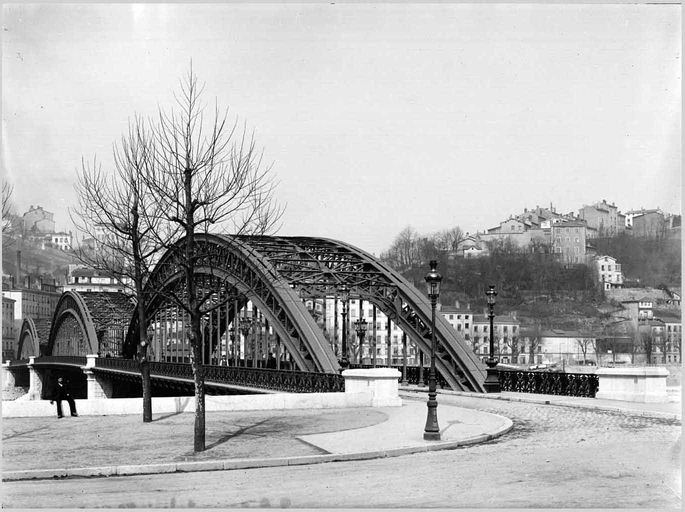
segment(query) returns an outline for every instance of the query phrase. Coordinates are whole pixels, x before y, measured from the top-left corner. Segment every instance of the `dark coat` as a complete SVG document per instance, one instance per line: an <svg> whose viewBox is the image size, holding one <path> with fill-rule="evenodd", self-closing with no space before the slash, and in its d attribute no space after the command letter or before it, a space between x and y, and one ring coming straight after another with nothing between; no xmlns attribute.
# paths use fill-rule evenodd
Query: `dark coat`
<svg viewBox="0 0 685 512"><path fill-rule="evenodd" d="M55 388L53 396L53 400L65 400L71 397L71 394L68 388L65 384L57 384Z"/></svg>

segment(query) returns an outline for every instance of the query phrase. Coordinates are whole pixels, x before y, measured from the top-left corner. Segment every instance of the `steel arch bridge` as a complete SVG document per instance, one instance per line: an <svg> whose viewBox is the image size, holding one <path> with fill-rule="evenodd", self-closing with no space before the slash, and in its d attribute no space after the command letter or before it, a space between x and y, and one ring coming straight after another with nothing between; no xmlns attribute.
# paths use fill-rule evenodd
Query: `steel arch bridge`
<svg viewBox="0 0 685 512"><path fill-rule="evenodd" d="M55 356L84 356L90 354L108 354L113 357L120 356L128 324L135 306L130 297L122 293L106 292L75 292L69 291L62 294L54 312L47 342L46 355Z"/></svg>
<svg viewBox="0 0 685 512"><path fill-rule="evenodd" d="M350 291L350 297L372 303L404 331L423 353L430 353L431 321L431 307L427 299L398 273L369 254L348 244L330 239L305 237L207 235L196 235L197 258L195 277L199 293L211 297L210 308L218 307L208 318L203 327L209 338L207 350L211 352L220 338L227 340L230 324L237 330L240 318L238 313L249 302L261 312L266 322L285 346L293 361L301 370L318 372L337 373L340 367L330 343L303 300L310 298L338 299L338 292L344 284ZM436 316L436 368L453 389L484 392L485 369L462 337L440 314ZM184 293L184 272L179 254L183 247L184 240L179 240L161 258L150 277L146 290L146 312L149 325L164 326L166 344L170 324L179 324L178 308L170 316L169 292ZM132 357L138 349L138 318L133 314L122 352L125 357Z"/></svg>

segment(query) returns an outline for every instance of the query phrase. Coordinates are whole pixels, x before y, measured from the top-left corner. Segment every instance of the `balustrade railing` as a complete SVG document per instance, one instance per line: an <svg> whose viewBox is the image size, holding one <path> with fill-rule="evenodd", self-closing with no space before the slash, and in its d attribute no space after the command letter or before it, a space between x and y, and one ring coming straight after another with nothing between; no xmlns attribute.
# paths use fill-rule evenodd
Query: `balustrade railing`
<svg viewBox="0 0 685 512"><path fill-rule="evenodd" d="M499 375L500 389L504 391L585 397L595 398L599 385L599 377L595 374L589 374L554 372L545 372L500 370Z"/></svg>
<svg viewBox="0 0 685 512"><path fill-rule="evenodd" d="M29 363L29 359L28 358L24 358L22 359L10 360L9 362L9 366L23 366Z"/></svg>
<svg viewBox="0 0 685 512"><path fill-rule="evenodd" d="M201 365L206 383L219 383L264 389L291 392L344 392L344 379L341 375L335 374L257 368L210 365ZM192 364L184 363L150 362L150 375L193 380ZM139 362L133 359L97 358L96 363L96 368L104 368L138 372L140 368Z"/></svg>
<svg viewBox="0 0 685 512"><path fill-rule="evenodd" d="M41 356L34 359L34 363L39 364L53 363L68 364L76 365L81 366L85 366L87 362L87 356Z"/></svg>
<svg viewBox="0 0 685 512"><path fill-rule="evenodd" d="M140 371L140 364L137 360L133 359L111 358L104 358L100 357L95 360L95 368L104 368L117 369L138 372Z"/></svg>
<svg viewBox="0 0 685 512"><path fill-rule="evenodd" d="M344 392L344 379L341 375L337 374L267 369L255 369L251 368L203 365L205 380L258 388L301 393L312 392Z"/></svg>

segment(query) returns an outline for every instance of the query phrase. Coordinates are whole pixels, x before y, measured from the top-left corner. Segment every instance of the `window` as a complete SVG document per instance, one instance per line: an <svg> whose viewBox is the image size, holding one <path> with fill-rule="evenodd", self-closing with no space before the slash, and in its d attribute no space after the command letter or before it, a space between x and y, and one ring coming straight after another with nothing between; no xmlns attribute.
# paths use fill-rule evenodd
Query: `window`
<svg viewBox="0 0 685 512"><path fill-rule="evenodd" d="M453 320L454 319L454 315L450 314L449 316L449 320Z"/></svg>
<svg viewBox="0 0 685 512"><path fill-rule="evenodd" d="M469 323L467 323L469 322L465 323L465 329L468 329L469 327Z"/></svg>
<svg viewBox="0 0 685 512"><path fill-rule="evenodd" d="M478 330L478 326L476 325L474 325L474 332L476 332L477 334Z"/></svg>

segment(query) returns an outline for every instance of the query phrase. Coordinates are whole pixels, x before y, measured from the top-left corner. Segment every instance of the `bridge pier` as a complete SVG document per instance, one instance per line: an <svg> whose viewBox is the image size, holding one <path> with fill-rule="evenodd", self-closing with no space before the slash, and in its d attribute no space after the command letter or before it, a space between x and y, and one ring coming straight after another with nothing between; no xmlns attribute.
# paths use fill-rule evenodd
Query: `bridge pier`
<svg viewBox="0 0 685 512"><path fill-rule="evenodd" d="M29 370L29 383L28 400L41 400L43 391L44 377L44 372L34 367L35 360L35 356L30 356L28 365L27 366Z"/></svg>
<svg viewBox="0 0 685 512"><path fill-rule="evenodd" d="M16 386L16 381L14 371L10 367L10 361L8 361L2 365L2 373L1 377L2 381L2 390L10 390Z"/></svg>
<svg viewBox="0 0 685 512"><path fill-rule="evenodd" d="M87 398L90 399L113 398L113 384L111 380L104 376L96 374L91 369L95 367L97 355L92 354L87 356L87 361L86 366L81 369L86 376L87 382Z"/></svg>

